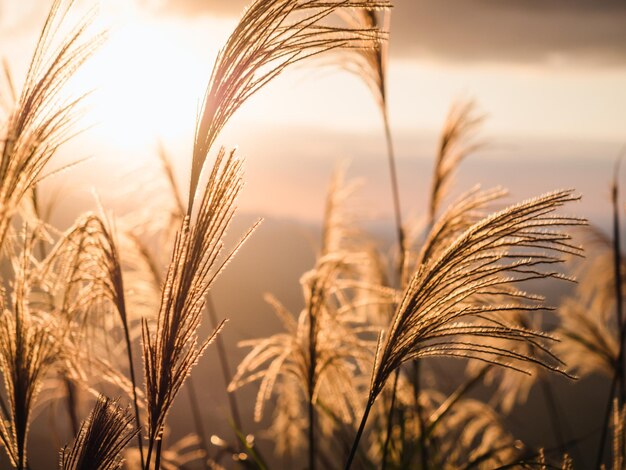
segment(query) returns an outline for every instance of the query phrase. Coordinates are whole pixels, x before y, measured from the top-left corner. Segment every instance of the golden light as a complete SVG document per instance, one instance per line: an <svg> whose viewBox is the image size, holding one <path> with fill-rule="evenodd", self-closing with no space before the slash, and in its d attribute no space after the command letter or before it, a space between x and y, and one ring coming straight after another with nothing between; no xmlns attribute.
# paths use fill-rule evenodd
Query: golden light
<svg viewBox="0 0 626 470"><path fill-rule="evenodd" d="M196 114L209 78L212 65L218 50L232 26L229 21L205 16L193 19L162 18L141 14L135 8L100 12L112 24L106 41L76 77L71 92L75 94L93 90L87 100L88 108L87 119L96 125L89 133L108 146L130 152L138 152L153 148L158 139L177 145L189 145L193 136Z"/></svg>

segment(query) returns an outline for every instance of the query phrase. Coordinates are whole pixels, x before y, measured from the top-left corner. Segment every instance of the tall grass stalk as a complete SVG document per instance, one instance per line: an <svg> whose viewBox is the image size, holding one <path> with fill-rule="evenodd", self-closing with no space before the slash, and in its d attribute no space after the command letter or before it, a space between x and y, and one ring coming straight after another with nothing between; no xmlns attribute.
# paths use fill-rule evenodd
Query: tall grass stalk
<svg viewBox="0 0 626 470"><path fill-rule="evenodd" d="M23 88L16 99L7 121L3 126L0 144L0 247L3 246L12 218L18 209L24 195L41 179L43 170L57 151L73 134L72 126L76 122L78 105L82 102L82 97L68 99L63 96L64 88L72 76L92 54L104 39L104 33L86 39L87 29L93 18L93 12L82 18L64 38L59 38L59 32L66 24L66 18L74 2L70 0L54 0L40 35L27 72ZM11 81L10 88L14 89Z"/></svg>
<svg viewBox="0 0 626 470"><path fill-rule="evenodd" d="M382 39L377 29L335 25L324 21L331 15L345 8L361 9L388 8L390 3L384 0L332 0L328 1L310 0L256 0L248 8L217 58L206 93L201 114L197 124L192 164L187 215L191 214L201 172L208 154L218 134L238 108L251 96L290 66L309 58L336 49L366 49L374 46ZM312 400L315 365L315 351L310 356L309 390L310 400L309 419L310 423L309 440L311 470L314 466L314 413ZM310 328L314 326L310 321Z"/></svg>
<svg viewBox="0 0 626 470"><path fill-rule="evenodd" d="M613 245L613 261L615 305L616 322L618 329L618 354L613 369L613 375L609 391L596 460L596 467L599 468L603 459L614 400L616 400L618 410L623 406L625 397L624 358L624 354L626 335L626 329L624 325L623 310L621 251L621 232L619 212L619 184L618 180L621 157L615 163L613 183L611 188Z"/></svg>
<svg viewBox="0 0 626 470"><path fill-rule="evenodd" d="M208 154L219 133L239 107L258 91L292 65L332 50L355 48L371 48L381 39L379 31L372 29L338 26L326 21L333 14L345 8L389 8L390 2L385 0L255 0L246 10L224 47L220 50L213 69L196 130L187 213L191 214L201 171Z"/></svg>
<svg viewBox="0 0 626 470"><path fill-rule="evenodd" d="M5 395L7 399L5 416L0 416L0 439L8 455L11 465L19 470L28 469L27 445L33 409L45 378L57 361L62 352L58 347L55 336L59 332L54 325L45 323L31 315L27 300L29 292L28 275L30 268L31 256L34 238L24 230L24 249L16 264L16 277L12 303L8 309L4 302L4 292L0 292L0 367L4 380Z"/></svg>
<svg viewBox="0 0 626 470"><path fill-rule="evenodd" d="M226 392L230 410L231 417L237 431L243 432L242 423L236 397L235 392L228 389L232 376L224 342L221 335L217 335L215 339L218 356L224 380L224 387ZM175 209L176 215L179 220L183 220L185 216L184 202L177 183L173 166L163 146L160 146L158 155L173 199L175 203ZM215 307L210 291L206 298L206 310L209 318L210 324L213 329L217 328L219 324ZM196 429L199 436L208 458L208 446L205 433L204 428L200 419L200 413L193 417ZM188 396L192 410L197 408L195 394L195 388L190 375L190 382L188 386ZM158 272L153 275L157 286L161 287L162 283L161 274ZM143 250L146 257L152 258L147 250ZM239 439L235 430L235 437L240 449ZM155 261L151 260L149 265L155 265Z"/></svg>
<svg viewBox="0 0 626 470"><path fill-rule="evenodd" d="M385 140L396 240L398 249L395 276L397 284L400 288L404 288L406 273L405 258L406 254L405 229L403 224L399 184L397 173L397 167L389 117L387 97L387 66L388 42L378 44L376 48L354 50L350 55L352 61L348 63L348 69L353 71L368 85L376 100L382 117ZM384 17L381 22L380 14L375 8L346 12L343 16L347 23L362 28L370 28L388 31L390 15L388 11L383 12ZM387 417L387 430L391 433L396 391L400 371L398 370L391 389L391 404ZM381 467L386 468L387 448L391 435L387 435L383 448Z"/></svg>
<svg viewBox="0 0 626 470"><path fill-rule="evenodd" d="M544 343L551 340L549 336L540 332L505 325L491 315L515 311L538 311L544 308L537 297L514 288L516 284L534 279L565 278L556 271L549 270L551 266L562 262L561 255L568 254L580 255L580 249L571 243L569 236L559 231L558 227L584 225L585 220L552 214L555 210L567 203L579 199L570 191L560 191L535 198L507 208L481 220L470 227L439 254L418 267L404 292L402 301L396 310L375 365L364 415L345 468L351 467L370 409L392 373L408 360L439 356L461 357L479 360L522 371L524 363L528 362L562 373L559 361ZM502 347L482 343L477 340L485 337L496 338L501 341L526 342L534 347L531 352L523 354ZM456 212L453 206L441 219L437 225L445 224ZM505 303L507 297L527 300L525 305L512 305ZM476 295L492 301L471 304ZM478 321L469 323L465 321L473 318ZM463 199L456 204L468 204Z"/></svg>
<svg viewBox="0 0 626 470"><path fill-rule="evenodd" d="M473 151L477 149L478 145L470 141L477 129L483 121L483 116L477 114L475 105L473 101L460 101L453 104L447 115L439 140L439 144L434 166L428 205L428 210L425 233L430 233L433 227L458 165ZM425 427L425 421L420 404L421 377L419 359L415 358L412 362L413 372L412 382L414 398L414 409L421 432L419 436L421 464L424 470L428 469L429 455L429 446L428 437L424 431ZM425 250L419 260L420 264L427 262L431 253Z"/></svg>
<svg viewBox="0 0 626 470"><path fill-rule="evenodd" d="M136 422L138 431L137 440L143 467L144 458L141 420L137 392L138 385L135 371L129 321L125 296L125 291L121 260L114 233L110 226L104 219L92 214L88 214L81 218L69 232L61 243L61 248L65 243L74 251L78 259L74 269L80 274L81 278L90 279L97 286L101 287L102 295L112 303L119 318L123 331L127 360L132 388L132 396ZM76 242L75 238L78 238L78 251L74 246Z"/></svg>
<svg viewBox="0 0 626 470"><path fill-rule="evenodd" d="M205 96L203 107L197 123L193 154L187 215L191 215L201 172L208 154L219 133L235 112L246 100L290 66L304 60L335 49L370 48L382 39L377 29L336 26L331 23L324 24L325 20L334 13L348 7L357 9L386 8L391 4L385 0L362 1L358 0L256 0L247 9L216 60ZM311 455L314 447L314 429L309 432ZM310 374L311 380L316 367L313 354ZM311 428L314 424L314 410L309 413ZM311 469L315 464L310 457Z"/></svg>
<svg viewBox="0 0 626 470"><path fill-rule="evenodd" d="M398 244L397 275L397 281L399 285L403 285L403 279L405 248L405 232L403 223L395 153L388 110L387 89L387 75L388 41L381 41L368 48L356 48L345 53L338 56L342 66L361 78L370 89L378 106L382 119L386 148L387 161L389 174L396 239ZM355 8L339 11L340 15L349 27L356 29L379 31L381 35L388 35L390 20L390 12L386 9L382 9L373 0L368 8Z"/></svg>
<svg viewBox="0 0 626 470"><path fill-rule="evenodd" d="M191 374L188 378L187 388L187 396L196 433L199 439L203 451L205 455L205 459L203 460L204 466L208 469L209 448L202 420L200 407L197 399L195 385ZM129 235L136 247L139 254L146 264L150 273L154 287L160 290L163 284L162 276L157 261L153 256L151 252L140 238L131 233ZM217 322L213 327L217 328Z"/></svg>
<svg viewBox="0 0 626 470"><path fill-rule="evenodd" d="M388 110L386 82L388 43L381 43L376 49L358 50L351 54L352 61L347 67L362 78L372 91L377 102L382 116L385 136L396 234L398 245L398 263L396 275L400 289L406 286L408 271L405 260L407 251L405 229L403 225L396 162ZM452 174L459 162L475 147L464 142L483 119L474 115L474 106L472 102L455 104L448 115L442 134L434 172L428 216L427 232L434 222L436 214ZM389 29L389 20L390 16L387 11L382 20L375 10L360 10L344 16L348 23L362 27ZM414 363L413 385L418 419L422 421L419 406L419 367ZM396 385L398 380L394 380L391 390L391 403L395 403ZM389 429L391 429L394 414L392 407L388 413ZM384 444L382 467L386 467L387 448ZM425 453L427 445L424 436L420 436L421 447Z"/></svg>
<svg viewBox="0 0 626 470"><path fill-rule="evenodd" d="M193 220L185 215L175 241L174 249L163 287L160 308L154 330L144 318L142 328L144 365L149 422L148 445L146 467L150 468L152 455L155 451L155 466L161 460L162 432L169 411L180 389L201 355L221 329L223 322L214 331L210 337L200 342L197 334L206 300L206 296L213 282L252 231L254 226L223 260L218 260L222 252L223 236L234 214L236 199L242 186L241 163L231 151L227 156L223 148L219 153L210 175L196 215Z"/></svg>
<svg viewBox="0 0 626 470"><path fill-rule="evenodd" d="M387 460L393 427L393 420L392 418L395 407L396 395L400 371L398 368L395 373L392 387L391 402L390 400L389 411L390 409L387 419L387 427L385 436L385 440L383 446L383 453L381 461L381 470L385 470L387 467Z"/></svg>
<svg viewBox="0 0 626 470"><path fill-rule="evenodd" d="M621 159L617 160L612 191L613 221L613 256L614 274L615 280L614 284L616 304L616 313L619 336L619 353L616 368L616 373L618 376L619 392L618 399L618 406L621 407L626 400L626 381L624 365L624 346L626 330L623 312L622 270L621 261L621 234L619 198L619 189L618 178Z"/></svg>
<svg viewBox="0 0 626 470"><path fill-rule="evenodd" d="M109 399L103 396L99 396L93 410L88 417L82 424L75 440L71 448L65 447L61 452L59 470L86 470L90 469L107 470L121 470L123 466L122 452L139 430L131 426L135 418L127 411L120 407L117 401Z"/></svg>
<svg viewBox="0 0 626 470"><path fill-rule="evenodd" d="M232 380L232 375L225 346L223 339L220 334L216 339L216 347L218 351L218 355L225 385L226 392L230 410L231 418L236 429L236 431L243 432L241 417L237 400L235 390L230 390L228 386ZM218 319L215 306L211 295L207 295L207 311L212 328L216 328L218 324ZM235 432L235 437L237 437L237 432ZM238 438L236 442L240 442Z"/></svg>

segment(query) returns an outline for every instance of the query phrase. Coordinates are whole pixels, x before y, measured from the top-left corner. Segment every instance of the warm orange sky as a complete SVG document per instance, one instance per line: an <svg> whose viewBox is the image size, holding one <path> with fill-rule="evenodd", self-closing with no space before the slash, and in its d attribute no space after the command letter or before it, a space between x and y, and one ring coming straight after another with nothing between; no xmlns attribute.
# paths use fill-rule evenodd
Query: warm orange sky
<svg viewBox="0 0 626 470"><path fill-rule="evenodd" d="M447 0L399 0L392 16L389 106L407 198L418 201L425 192L437 132L454 97L474 97L488 117L483 134L493 147L480 155L460 179L460 184L501 182L522 196L553 187L590 185L589 173L576 172L576 162L590 158L596 184L588 199L604 202L610 162L626 139L626 8L616 1ZM100 22L111 27L110 38L74 83L76 92L96 87L85 120L96 125L70 146L72 156L94 155L94 161L73 173L91 175L94 168L114 174L153 161L158 138L176 158L181 180L185 180L197 106L206 85L217 49L224 43L244 3L238 0L110 0L101 2ZM367 89L354 77L330 68L307 67L290 71L261 92L239 112L224 133L220 142L228 146L238 145L248 161L248 188L243 203L246 210L311 219L318 217L329 173L337 159L352 159L354 173L366 176L372 183L369 199L387 198L384 151L379 115ZM18 76L23 71L49 0L0 0L0 54L6 57ZM544 160L563 162L563 169L549 175L539 174ZM367 205L376 213L386 211L387 201ZM490 158L519 167L514 176L505 164L489 165ZM82 6L95 3L90 0L80 0Z"/></svg>

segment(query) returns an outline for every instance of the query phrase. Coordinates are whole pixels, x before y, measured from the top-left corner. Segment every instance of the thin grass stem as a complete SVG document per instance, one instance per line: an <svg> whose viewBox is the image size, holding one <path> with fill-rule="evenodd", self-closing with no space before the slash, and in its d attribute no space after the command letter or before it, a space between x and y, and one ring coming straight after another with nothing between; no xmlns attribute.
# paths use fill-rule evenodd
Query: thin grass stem
<svg viewBox="0 0 626 470"><path fill-rule="evenodd" d="M419 359L415 359L412 363L414 370L413 384L414 394L414 407L420 431L419 435L420 455L422 466L422 470L426 470L428 467L429 458L428 439L426 433L426 427L422 413L422 408L419 401L420 389L421 389L420 382L420 363Z"/></svg>
<svg viewBox="0 0 626 470"><path fill-rule="evenodd" d="M398 268L399 277L398 281L401 286L404 280L405 264L405 236L402 221L402 215L400 201L400 197L395 155L390 126L387 109L383 108L383 120L386 143L392 196L396 235L399 249Z"/></svg>
<svg viewBox="0 0 626 470"><path fill-rule="evenodd" d="M616 304L616 317L619 334L619 349L618 356L614 364L614 372L606 407L596 461L596 468L600 468L604 454L613 403L613 399L618 389L620 402L623 403L624 397L624 370L623 366L624 356L624 343L626 332L624 325L622 309L622 284L621 261L620 230L619 209L618 205L619 199L618 171L621 159L617 159L614 171L614 179L612 187L613 230L613 250L614 284Z"/></svg>
<svg viewBox="0 0 626 470"><path fill-rule="evenodd" d="M393 430L393 412L395 405L400 368L396 369L396 370L392 388L391 400L388 414L387 425L385 441L383 447L383 454L381 464L381 469L384 470L387 468L387 463L389 448L391 437Z"/></svg>
<svg viewBox="0 0 626 470"><path fill-rule="evenodd" d="M219 359L226 390L230 411L232 421L238 431L242 431L242 422L240 416L239 408L235 392L234 390L229 390L228 385L232 380L232 375L225 346L224 341L221 335L218 335L215 339ZM217 312L210 292L207 296L207 300L206 304L210 322L212 328L217 328L218 324ZM235 440L239 443L239 439Z"/></svg>
<svg viewBox="0 0 626 470"><path fill-rule="evenodd" d="M200 441L200 445L205 455L203 461L203 465L206 470L210 468L208 464L209 453L209 449L204 428L201 417L201 410L197 399L193 377L189 375L186 389L192 413L192 417L197 434Z"/></svg>
<svg viewBox="0 0 626 470"><path fill-rule="evenodd" d="M316 330L316 316L313 311L312 303L307 310L309 323L309 355L308 382L307 386L308 390L307 404L308 412L308 445L309 443L308 456L309 470L315 470L315 407L313 402L314 396L317 357ZM311 298L315 298L312 294Z"/></svg>
<svg viewBox="0 0 626 470"><path fill-rule="evenodd" d="M138 403L137 392L136 393L137 386L133 361L132 349L128 325L127 326L126 316L122 316L123 322L124 335L125 339L129 369L132 386L133 406L134 406L135 418L138 430L137 437L138 446L140 454L142 469L147 468L144 460L144 456L142 434L142 428Z"/></svg>
<svg viewBox="0 0 626 470"><path fill-rule="evenodd" d="M76 407L75 387L71 379L66 376L64 379L64 383L66 390L67 411L70 419L70 423L72 430L72 436L75 437L77 436L79 429L79 425Z"/></svg>
<svg viewBox="0 0 626 470"><path fill-rule="evenodd" d="M367 420L374 402L374 398L370 397L365 408L360 424L358 429L349 455L345 466L345 470L349 470L351 467L357 452L361 437L364 431Z"/></svg>
<svg viewBox="0 0 626 470"><path fill-rule="evenodd" d="M155 456L155 470L160 470L160 466L162 449L163 439L163 435L157 442L157 446Z"/></svg>

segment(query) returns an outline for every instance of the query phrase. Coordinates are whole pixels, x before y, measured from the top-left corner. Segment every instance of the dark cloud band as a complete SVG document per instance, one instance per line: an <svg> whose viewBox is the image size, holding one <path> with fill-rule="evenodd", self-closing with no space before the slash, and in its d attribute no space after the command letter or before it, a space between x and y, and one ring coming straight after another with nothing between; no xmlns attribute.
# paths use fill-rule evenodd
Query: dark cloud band
<svg viewBox="0 0 626 470"><path fill-rule="evenodd" d="M423 56L460 61L511 62L542 62L556 60L576 65L595 64L626 65L626 2L622 0L396 0L392 19L392 55L409 58ZM168 0L162 13L190 15L205 13L228 15L239 15L248 2L244 0Z"/></svg>

